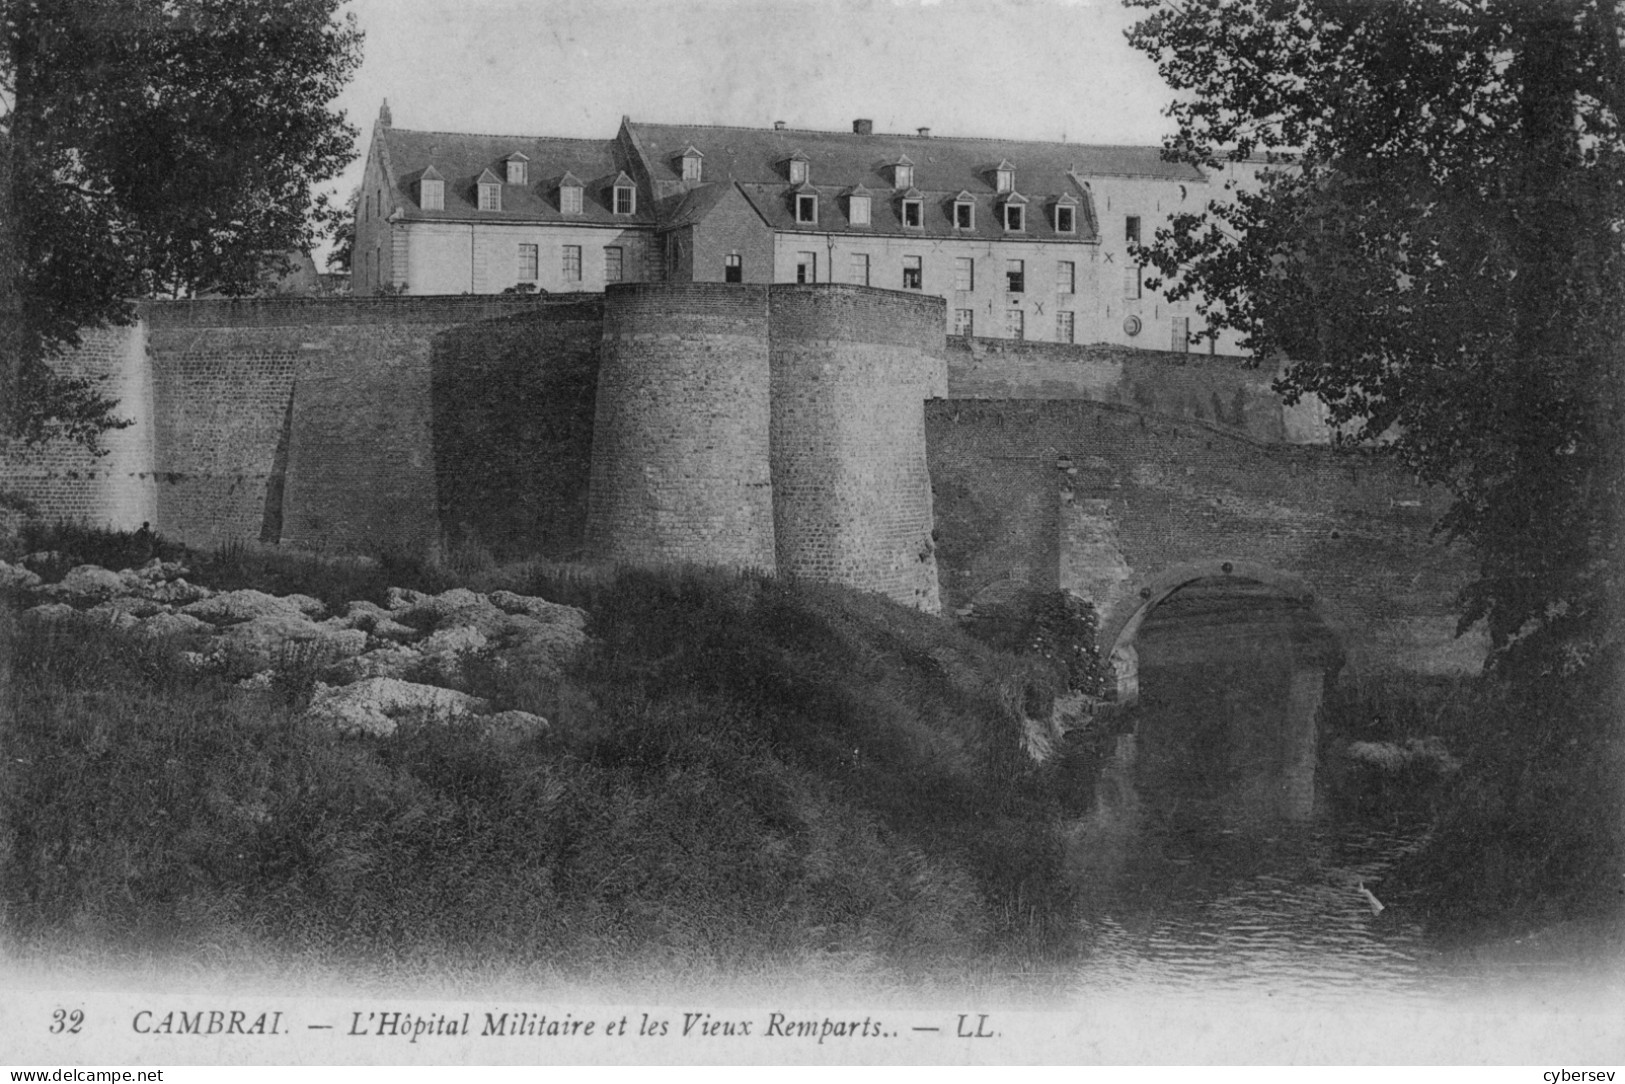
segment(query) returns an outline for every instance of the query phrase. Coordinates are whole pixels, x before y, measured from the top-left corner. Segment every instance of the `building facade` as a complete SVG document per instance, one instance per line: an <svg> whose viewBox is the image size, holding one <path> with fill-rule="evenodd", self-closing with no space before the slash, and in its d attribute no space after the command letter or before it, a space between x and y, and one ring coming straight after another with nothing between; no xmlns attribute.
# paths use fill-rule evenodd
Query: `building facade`
<svg viewBox="0 0 1625 1084"><path fill-rule="evenodd" d="M1240 353L1232 334L1191 344L1202 325L1193 300L1173 302L1150 288L1128 249L1178 210L1197 210L1222 193L1222 179L1162 158L1158 148L1101 146L874 132L868 120L854 120L851 132L645 124L625 118L613 139L591 140L411 131L394 127L386 103L374 131L358 205L353 275L355 293L462 294L599 291L616 282L849 283L942 297L949 335Z"/></svg>

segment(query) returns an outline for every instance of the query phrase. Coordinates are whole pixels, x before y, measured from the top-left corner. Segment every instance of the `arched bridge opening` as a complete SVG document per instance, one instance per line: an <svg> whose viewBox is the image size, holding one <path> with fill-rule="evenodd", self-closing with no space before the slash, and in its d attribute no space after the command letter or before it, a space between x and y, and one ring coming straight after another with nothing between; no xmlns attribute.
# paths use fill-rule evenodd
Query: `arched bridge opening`
<svg viewBox="0 0 1625 1084"><path fill-rule="evenodd" d="M1322 612L1311 586L1295 575L1252 562L1218 559L1180 565L1150 578L1110 609L1099 632L1116 671L1119 702L1131 707L1137 785L1143 794L1165 789L1173 798L1170 804L1228 820L1233 816L1300 819L1313 813L1321 704L1343 661L1342 637Z"/></svg>

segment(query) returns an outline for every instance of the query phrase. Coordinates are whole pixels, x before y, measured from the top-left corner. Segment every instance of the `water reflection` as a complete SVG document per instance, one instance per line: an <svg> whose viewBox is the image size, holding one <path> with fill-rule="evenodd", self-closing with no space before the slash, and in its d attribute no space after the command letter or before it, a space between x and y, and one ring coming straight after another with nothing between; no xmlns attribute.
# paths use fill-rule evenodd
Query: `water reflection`
<svg viewBox="0 0 1625 1084"><path fill-rule="evenodd" d="M1086 989L1192 989L1211 985L1340 997L1355 989L1400 992L1416 986L1424 952L1419 930L1390 915L1380 921L1359 886L1380 890L1385 871L1421 839L1422 823L1371 825L1340 819L1316 787L1321 702L1340 662L1335 642L1306 608L1253 585L1202 582L1171 595L1142 625L1138 639L1141 691L1132 733L1113 737L1097 779L1092 806L1074 830L1069 855L1091 915L1093 954L1081 982Z"/></svg>

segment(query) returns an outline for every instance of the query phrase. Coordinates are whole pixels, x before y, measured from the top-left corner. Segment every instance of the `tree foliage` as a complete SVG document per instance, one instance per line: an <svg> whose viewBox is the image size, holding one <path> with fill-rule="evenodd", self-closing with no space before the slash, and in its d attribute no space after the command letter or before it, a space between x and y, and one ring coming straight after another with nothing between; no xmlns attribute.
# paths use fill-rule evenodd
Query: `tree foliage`
<svg viewBox="0 0 1625 1084"><path fill-rule="evenodd" d="M1565 678L1615 646L1621 465L1625 194L1625 71L1621 6L1607 0L1125 0L1150 11L1129 33L1179 95L1168 112L1179 126L1165 153L1232 177L1227 193L1197 213L1176 215L1139 253L1173 297L1195 297L1211 332L1235 328L1257 358L1290 360L1276 388L1289 399L1318 395L1347 439L1380 446L1456 496L1441 530L1474 545L1480 573L1464 599L1462 626L1486 620L1500 667L1511 674Z"/></svg>
<svg viewBox="0 0 1625 1084"><path fill-rule="evenodd" d="M314 187L333 177L353 158L356 130L330 104L359 64L360 33L352 16L337 17L340 0L0 0L0 261L0 312L14 420L21 419L25 435L93 433L108 420L109 405L92 391L54 380L45 362L52 353L77 342L79 329L128 321L132 297L249 293L268 271L286 270L285 255L312 246L334 211Z"/></svg>

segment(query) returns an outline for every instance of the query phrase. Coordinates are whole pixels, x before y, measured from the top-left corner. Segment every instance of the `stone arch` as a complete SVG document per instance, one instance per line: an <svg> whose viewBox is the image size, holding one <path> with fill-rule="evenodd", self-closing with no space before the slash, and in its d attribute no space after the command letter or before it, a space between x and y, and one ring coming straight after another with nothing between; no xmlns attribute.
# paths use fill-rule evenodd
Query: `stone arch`
<svg viewBox="0 0 1625 1084"><path fill-rule="evenodd" d="M1102 658L1109 660L1117 675L1117 701L1126 705L1138 698L1138 662L1132 643L1147 614L1181 587L1200 579L1225 578L1260 583L1302 603L1340 644L1346 643L1343 631L1324 611L1315 593L1301 577L1258 562L1232 558L1217 558L1177 564L1143 581L1116 602L1102 618L1097 633L1097 642Z"/></svg>

